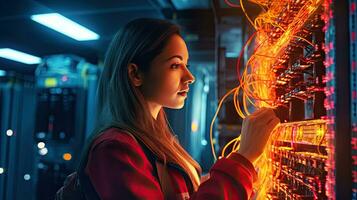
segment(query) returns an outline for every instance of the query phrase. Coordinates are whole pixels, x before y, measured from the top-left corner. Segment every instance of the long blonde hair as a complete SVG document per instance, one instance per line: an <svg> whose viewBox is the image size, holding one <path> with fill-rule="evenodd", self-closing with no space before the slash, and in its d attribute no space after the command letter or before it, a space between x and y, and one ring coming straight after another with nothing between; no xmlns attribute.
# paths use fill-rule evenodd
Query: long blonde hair
<svg viewBox="0 0 357 200"><path fill-rule="evenodd" d="M164 161L177 164L186 172L192 183L194 190L197 190L199 184L196 173L192 171L192 165L200 174L201 170L199 165L182 147L174 138L168 123L164 110L161 109L156 120L152 116L148 109L148 105L139 89L132 85L127 72L129 63L135 63L141 72L145 74L150 70L151 62L164 48L168 39L175 34L180 34L178 26L167 21L158 19L137 19L130 22L119 31L112 40L106 55L103 72L99 81L98 89L97 122L96 127L82 157L82 161L86 159L90 145L105 129L112 127L117 127L128 131L141 141L160 159Z"/></svg>

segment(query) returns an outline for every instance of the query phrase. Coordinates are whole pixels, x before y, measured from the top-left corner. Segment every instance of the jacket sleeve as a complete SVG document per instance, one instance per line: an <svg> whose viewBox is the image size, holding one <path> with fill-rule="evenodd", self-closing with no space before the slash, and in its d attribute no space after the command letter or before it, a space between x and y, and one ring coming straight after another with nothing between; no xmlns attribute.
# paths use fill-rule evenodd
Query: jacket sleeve
<svg viewBox="0 0 357 200"><path fill-rule="evenodd" d="M237 153L232 153L229 158L222 158L217 161L213 166L210 171L210 177L208 180L201 184L197 191L191 196L192 200L206 199L207 200L228 200L232 199L237 200L245 200L250 198L253 192L253 182L257 179L257 175L255 170L252 164L244 157Z"/></svg>
<svg viewBox="0 0 357 200"><path fill-rule="evenodd" d="M143 151L133 138L121 134L120 140L105 140L94 146L89 155L86 168L86 172L90 179L93 186L101 199L105 200L124 199L155 199L159 200L164 199L159 183L156 178L152 174L153 168Z"/></svg>

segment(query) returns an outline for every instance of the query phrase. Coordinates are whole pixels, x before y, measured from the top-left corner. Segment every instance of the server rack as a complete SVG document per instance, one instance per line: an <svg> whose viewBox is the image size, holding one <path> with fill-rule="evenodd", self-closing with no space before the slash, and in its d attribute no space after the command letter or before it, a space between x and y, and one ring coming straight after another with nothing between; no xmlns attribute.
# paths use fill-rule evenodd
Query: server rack
<svg viewBox="0 0 357 200"><path fill-rule="evenodd" d="M33 135L36 147L35 151L36 193L36 199L46 199L53 198L56 192L63 184L65 177L76 169L85 140L91 132L95 123L95 109L97 80L99 73L98 67L87 62L83 59L72 55L56 55L46 57L36 70L36 120Z"/></svg>

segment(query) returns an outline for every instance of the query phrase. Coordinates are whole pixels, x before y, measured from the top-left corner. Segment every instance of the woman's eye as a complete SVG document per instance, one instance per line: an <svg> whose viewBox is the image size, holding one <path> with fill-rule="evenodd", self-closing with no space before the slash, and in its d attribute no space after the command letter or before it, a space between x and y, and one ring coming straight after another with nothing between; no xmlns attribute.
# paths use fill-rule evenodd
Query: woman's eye
<svg viewBox="0 0 357 200"><path fill-rule="evenodd" d="M180 64L173 64L172 63L171 68L176 69L180 67L182 65Z"/></svg>

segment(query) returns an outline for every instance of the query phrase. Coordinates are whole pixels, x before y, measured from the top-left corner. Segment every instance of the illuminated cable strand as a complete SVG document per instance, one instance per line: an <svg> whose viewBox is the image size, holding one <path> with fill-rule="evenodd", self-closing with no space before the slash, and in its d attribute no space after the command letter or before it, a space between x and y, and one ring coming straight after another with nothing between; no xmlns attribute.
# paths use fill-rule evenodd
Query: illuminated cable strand
<svg viewBox="0 0 357 200"><path fill-rule="evenodd" d="M265 12L259 15L253 22L250 18L244 7L241 0L240 1L241 7L245 15L256 31L246 42L241 52L236 66L237 70L237 78L239 82L239 86L231 90L220 100L219 105L211 123L210 130L210 137L212 152L216 161L215 149L214 151L212 131L214 123L223 102L229 95L233 93L234 107L240 117L245 118L249 113L249 105L257 108L265 106L272 107L283 104L275 101L275 94L272 88L275 78L271 68L280 56L288 43L294 38L302 40L315 48L314 44L304 38L297 35L297 33L304 24L307 19L311 16L320 4L321 0L309 0L294 17L292 23L286 25L277 23L277 19L283 15L282 10L286 5L292 3L289 1L278 1L256 0L250 0L265 9ZM277 177L280 173L282 169L278 169L274 177L267 176L272 170L272 165L268 160L271 156L271 151L280 133L277 126L274 130L262 155L253 165L259 169L258 178L258 182L253 185L257 193L257 199L265 199L265 195L270 187L270 180ZM244 50L251 42L253 38L256 38L257 47L252 54L244 67L242 75L240 75L240 60L243 56ZM231 153L237 151L239 147L240 137L236 137L225 145L222 150L221 156L225 157ZM274 29L281 36L275 40L271 40L270 30ZM319 141L317 141L319 154L321 144L323 143L325 136L325 131ZM228 147L232 146L232 151L227 153ZM240 99L240 93L242 94Z"/></svg>

